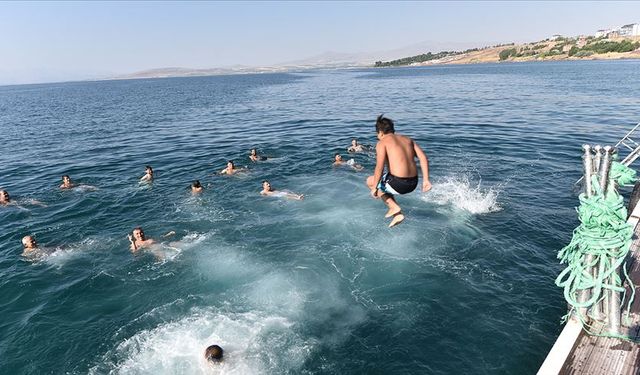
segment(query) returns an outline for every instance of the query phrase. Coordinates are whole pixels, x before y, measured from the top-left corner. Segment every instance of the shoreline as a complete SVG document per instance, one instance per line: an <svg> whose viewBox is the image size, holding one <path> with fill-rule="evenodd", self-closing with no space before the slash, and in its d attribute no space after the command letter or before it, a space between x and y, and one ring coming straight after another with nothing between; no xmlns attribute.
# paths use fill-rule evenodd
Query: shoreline
<svg viewBox="0 0 640 375"><path fill-rule="evenodd" d="M465 66L474 65L536 63L559 62L594 61L613 61L640 60L640 51L633 51L631 55L612 57L602 57L598 55L586 57L580 57L536 59L518 59L499 61L463 61L455 60L443 62L442 61L405 65L384 66L364 65L349 65L341 67L334 66L330 67L319 66L315 67L284 69L276 71L266 71L262 70L239 72L229 72L210 74L195 74L154 76L124 77L79 80L59 81L32 83L24 83L0 85L0 88L11 87L79 83L120 81L137 80L148 80L182 78L190 78L223 76L246 75L279 74L302 73L315 70L336 70L369 69L408 68L436 66Z"/></svg>

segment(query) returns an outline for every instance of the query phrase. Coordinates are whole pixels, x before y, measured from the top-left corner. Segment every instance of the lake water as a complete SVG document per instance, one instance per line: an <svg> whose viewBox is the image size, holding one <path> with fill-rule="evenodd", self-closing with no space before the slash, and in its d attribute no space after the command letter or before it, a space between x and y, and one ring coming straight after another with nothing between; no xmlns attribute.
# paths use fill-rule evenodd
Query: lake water
<svg viewBox="0 0 640 375"><path fill-rule="evenodd" d="M554 281L561 268L555 256L577 224L573 184L581 175L581 143L614 143L639 120L640 61L590 61L324 71L298 73L48 84L0 87L0 184L21 206L0 207L0 371L5 374L317 374L535 374L559 332L566 305ZM430 157L433 191L399 197L407 218L399 227L388 229L384 204L369 197L364 181L376 162L371 154L345 155L352 136L367 144L375 144L374 118L382 112L396 121L396 131L414 137ZM126 236L135 226L143 226L147 236L160 240L171 229L177 234L153 250L131 254ZM23 259L20 238L30 233L54 253L34 263ZM259 196L262 179L269 179L274 187L305 194L303 202ZM203 359L204 348L215 342L225 348L225 362L211 367ZM336 151L366 166L363 172L330 166ZM58 190L61 174L99 190ZM215 175L232 158L249 173L228 177ZM154 166L157 180L150 186L137 184L147 164ZM196 178L207 188L201 196L193 198L186 187ZM252 146L271 159L253 164L246 155Z"/></svg>

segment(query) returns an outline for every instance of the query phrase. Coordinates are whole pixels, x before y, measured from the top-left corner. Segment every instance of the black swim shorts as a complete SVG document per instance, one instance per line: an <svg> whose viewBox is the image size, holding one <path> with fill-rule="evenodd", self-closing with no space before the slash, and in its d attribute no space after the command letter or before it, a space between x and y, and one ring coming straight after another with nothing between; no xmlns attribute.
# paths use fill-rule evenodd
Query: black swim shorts
<svg viewBox="0 0 640 375"><path fill-rule="evenodd" d="M415 190L417 186L418 182L418 176L405 178L393 176L391 173L385 173L377 187L381 192L388 194L396 195L409 193Z"/></svg>

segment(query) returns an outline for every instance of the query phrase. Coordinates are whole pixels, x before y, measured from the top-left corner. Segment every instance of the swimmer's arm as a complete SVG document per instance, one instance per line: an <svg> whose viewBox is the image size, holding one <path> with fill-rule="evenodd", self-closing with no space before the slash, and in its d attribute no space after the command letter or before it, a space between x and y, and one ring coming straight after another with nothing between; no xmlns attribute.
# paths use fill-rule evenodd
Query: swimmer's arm
<svg viewBox="0 0 640 375"><path fill-rule="evenodd" d="M176 235L176 232L172 230L172 231L169 232L163 235L163 239L164 238Z"/></svg>
<svg viewBox="0 0 640 375"><path fill-rule="evenodd" d="M378 190L377 186L380 181L382 177L383 172L385 163L387 157L386 148L381 142L378 142L376 146L376 164L374 172L374 187L371 191L371 194L375 197Z"/></svg>
<svg viewBox="0 0 640 375"><path fill-rule="evenodd" d="M226 168L222 170L218 173L221 174L227 174L228 173Z"/></svg>
<svg viewBox="0 0 640 375"><path fill-rule="evenodd" d="M48 207L47 205L37 200L33 199L29 200L29 202L30 204L35 205L42 207Z"/></svg>
<svg viewBox="0 0 640 375"><path fill-rule="evenodd" d="M137 251L137 247L133 238L131 234L127 235L127 237L130 242L130 248L133 252Z"/></svg>
<svg viewBox="0 0 640 375"><path fill-rule="evenodd" d="M423 176L423 180L422 191L425 192L429 191L431 188L431 183L429 179L429 164L427 155L424 152L417 144L414 140L413 144L414 146L414 151L419 160Z"/></svg>

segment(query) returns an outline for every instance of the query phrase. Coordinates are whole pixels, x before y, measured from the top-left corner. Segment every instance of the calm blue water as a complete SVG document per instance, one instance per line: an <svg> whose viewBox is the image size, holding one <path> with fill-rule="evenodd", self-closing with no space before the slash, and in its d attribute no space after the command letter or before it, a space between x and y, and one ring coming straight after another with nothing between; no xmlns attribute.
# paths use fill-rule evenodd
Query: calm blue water
<svg viewBox="0 0 640 375"><path fill-rule="evenodd" d="M229 374L452 374L524 374L536 372L560 330L566 303L552 281L560 270L555 252L568 242L576 222L574 182L580 177L580 144L613 142L638 121L640 61L511 64L317 72L172 79L74 83L0 87L0 183L23 207L0 207L0 374L160 374L224 373ZM375 116L383 112L395 120L398 132L414 136L430 156L433 192L400 197L408 219L401 226L388 230L382 203L370 198L363 182L375 163L371 155L354 156L367 172L331 168L333 153L345 150L352 136L373 145ZM128 249L127 233L140 224L152 239L174 229L175 240L135 256ZM22 259L20 237L31 233L54 254L36 263ZM259 197L260 183L266 177L276 187L306 194L302 202ZM209 367L202 358L204 348L216 342L226 349L225 364ZM251 169L246 175L229 177L211 175L232 158ZM77 182L98 186L98 191L59 191L60 175L68 174ZM137 184L147 163L155 167L156 180L151 187ZM246 156L252 146L274 159L252 165ZM197 178L208 188L201 197L192 197L186 187ZM32 205L34 198L48 207Z"/></svg>

